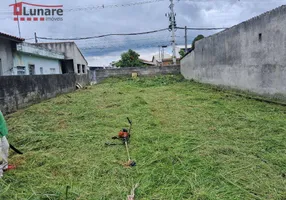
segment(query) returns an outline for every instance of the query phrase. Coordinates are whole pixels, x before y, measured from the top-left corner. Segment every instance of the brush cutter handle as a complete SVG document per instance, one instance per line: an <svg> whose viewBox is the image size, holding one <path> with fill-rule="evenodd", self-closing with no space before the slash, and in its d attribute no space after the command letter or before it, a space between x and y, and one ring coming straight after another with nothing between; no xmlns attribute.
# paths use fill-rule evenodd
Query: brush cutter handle
<svg viewBox="0 0 286 200"><path fill-rule="evenodd" d="M129 128L129 132L128 130L129 134L129 138L131 136L131 132L132 122L127 116L127 119L130 125Z"/></svg>
<svg viewBox="0 0 286 200"><path fill-rule="evenodd" d="M132 125L132 121L127 117L127 119L130 125Z"/></svg>

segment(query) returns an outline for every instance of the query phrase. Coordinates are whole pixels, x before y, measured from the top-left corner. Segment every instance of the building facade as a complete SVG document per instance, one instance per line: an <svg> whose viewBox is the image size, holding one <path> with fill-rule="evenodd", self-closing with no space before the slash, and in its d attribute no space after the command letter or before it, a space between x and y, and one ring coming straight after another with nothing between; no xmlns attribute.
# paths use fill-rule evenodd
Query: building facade
<svg viewBox="0 0 286 200"><path fill-rule="evenodd" d="M24 39L13 36L0 32L0 76L19 75L24 75L59 74L66 73L87 74L89 70L87 61L77 46L74 42L46 43L41 43L33 44L24 42Z"/></svg>
<svg viewBox="0 0 286 200"><path fill-rule="evenodd" d="M17 50L13 52L13 66L14 64L13 70L11 75L34 75L55 74L62 74L62 60L64 60L64 54L36 46L32 44L26 43L19 43L21 44L17 44L16 49Z"/></svg>
<svg viewBox="0 0 286 200"><path fill-rule="evenodd" d="M20 43L24 41L24 39L16 37L3 33L0 32L0 76L9 75L11 75L13 71L13 52L16 51L16 47L18 43Z"/></svg>
<svg viewBox="0 0 286 200"><path fill-rule="evenodd" d="M63 53L65 57L65 61L61 64L63 65L62 70L63 73L71 73L84 74L88 73L89 69L88 67L88 63L83 55L77 46L74 42L60 42L56 43L39 43L34 45L40 46L54 51L55 51Z"/></svg>

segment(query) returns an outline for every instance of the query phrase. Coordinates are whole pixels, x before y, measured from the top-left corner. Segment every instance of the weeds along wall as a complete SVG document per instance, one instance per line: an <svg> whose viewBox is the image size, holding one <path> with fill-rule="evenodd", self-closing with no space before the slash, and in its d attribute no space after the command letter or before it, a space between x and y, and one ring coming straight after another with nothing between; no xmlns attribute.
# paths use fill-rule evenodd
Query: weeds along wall
<svg viewBox="0 0 286 200"><path fill-rule="evenodd" d="M0 76L0 107L1 111L5 114L17 111L17 110L33 104L38 103L46 99L52 98L60 94L68 93L76 90L76 83L79 83L84 86L89 83L89 76L85 74L81 75L73 74L63 74L59 75L44 75L22 76Z"/></svg>
<svg viewBox="0 0 286 200"><path fill-rule="evenodd" d="M174 66L154 67L127 67L111 69L99 69L92 71L91 72L91 80L95 81L98 83L109 77L132 76L132 73L137 73L139 77L142 76L154 76L159 75L176 74L180 74L180 68L179 64Z"/></svg>
<svg viewBox="0 0 286 200"><path fill-rule="evenodd" d="M188 79L193 79L200 82L218 85L228 86L236 89L245 90L259 94L272 97L279 99L286 100L286 6L282 6L278 8L254 18L221 32L196 42L195 50L181 60L181 72L184 77Z"/></svg>

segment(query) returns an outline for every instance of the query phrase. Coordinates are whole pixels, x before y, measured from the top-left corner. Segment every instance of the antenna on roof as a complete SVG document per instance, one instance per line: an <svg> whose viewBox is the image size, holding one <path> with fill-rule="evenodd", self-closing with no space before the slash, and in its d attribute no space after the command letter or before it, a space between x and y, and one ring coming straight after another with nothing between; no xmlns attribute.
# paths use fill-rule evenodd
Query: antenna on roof
<svg viewBox="0 0 286 200"><path fill-rule="evenodd" d="M35 39L35 43L38 43L37 35L35 31L34 35Z"/></svg>
<svg viewBox="0 0 286 200"><path fill-rule="evenodd" d="M21 39L21 32L20 27L19 16L17 12L17 20L18 28L19 36ZM17 0L15 0L15 4L17 4Z"/></svg>

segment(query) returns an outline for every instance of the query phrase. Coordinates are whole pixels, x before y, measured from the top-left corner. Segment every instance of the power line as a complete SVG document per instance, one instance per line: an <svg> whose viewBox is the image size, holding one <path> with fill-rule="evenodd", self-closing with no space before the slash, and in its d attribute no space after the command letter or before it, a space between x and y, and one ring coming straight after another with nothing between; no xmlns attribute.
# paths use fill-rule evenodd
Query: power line
<svg viewBox="0 0 286 200"><path fill-rule="evenodd" d="M160 29L156 30L143 32L131 33L122 33L108 34L96 36L83 37L75 38L57 38L41 37L37 37L38 39L49 40L60 40L64 41L71 40L83 40L99 38L107 37L112 36L127 36L134 35L132 36L138 35L142 35L154 33L160 32L168 30L168 28L163 28L165 29Z"/></svg>
<svg viewBox="0 0 286 200"><path fill-rule="evenodd" d="M225 27L211 28L196 28L190 27L189 29L187 26L187 30L216 30L229 29ZM186 29L183 27L175 27L178 29Z"/></svg>
<svg viewBox="0 0 286 200"><path fill-rule="evenodd" d="M147 45L160 42L158 43L170 44L170 41L166 40L162 39L164 40L152 40L145 42L132 42L132 43L130 42L122 44L114 43L98 44L100 45L94 44L79 45L79 48L83 49L96 48L116 48L120 46L125 46L142 45ZM180 42L184 40L179 40L181 41L177 41Z"/></svg>
<svg viewBox="0 0 286 200"><path fill-rule="evenodd" d="M114 44L115 42L122 43L136 42L140 41L144 42L149 40L150 41L159 40L157 39L163 40L161 39L168 35L166 34L160 34L156 35L148 35L147 38L144 34L144 37L140 36L136 36L135 38L132 36L127 36L122 39L117 36L113 36L113 37L106 39L105 37L104 40L100 39L88 40L89 41L83 40L77 41L77 44L81 45L88 44L103 44L110 43ZM167 40L169 37L169 36L165 39Z"/></svg>
<svg viewBox="0 0 286 200"><path fill-rule="evenodd" d="M96 47L93 43L93 45L82 46L79 46L80 49L92 49L96 50L101 49L105 50L110 48L110 49L126 47L126 48L132 46L140 47L147 46L153 46L158 44L165 45L169 46L171 44L169 40L159 40L157 41L151 41L146 44L147 43L143 43L142 45L142 42L136 43L131 43L125 44L119 45L121 44L115 44L113 43L109 45L109 44L100 45L96 45ZM184 40L181 40L177 42L179 43L183 43Z"/></svg>
<svg viewBox="0 0 286 200"><path fill-rule="evenodd" d="M147 0L138 2L133 2L122 4L104 4L92 6L83 7L71 8L64 8L63 10L66 12L86 11L98 10L99 9L116 8L125 7L138 6L146 4L150 4L155 3L166 1L167 0ZM0 9L0 14L12 14L12 12L7 10L3 10L2 12Z"/></svg>
<svg viewBox="0 0 286 200"><path fill-rule="evenodd" d="M112 8L128 7L141 5L155 3L168 1L166 0L145 0L147 1L136 2L132 2L124 4L113 4L107 5L105 4L92 6L73 8L66 8L62 9L66 12L81 11L89 11L101 9ZM244 3L254 3L258 1L260 2L258 3L269 3L269 0L246 0L248 1L242 0L236 0L237 2ZM208 3L211 1L209 0L176 0L179 2L184 2L203 3ZM3 14L9 14L9 15L13 13L12 11L5 9L1 9L0 11L0 15ZM215 0L215 2L233 2L230 0ZM286 1L282 0L270 0L270 2L280 2L282 3Z"/></svg>
<svg viewBox="0 0 286 200"><path fill-rule="evenodd" d="M167 1L165 0L145 0L147 1L136 2L132 2L124 4L114 4L108 5L104 4L95 6L86 7L76 8L65 9L63 10L69 12L74 11L82 11L93 10L102 9L111 8L128 7L142 5L147 4L156 3L164 1Z"/></svg>
<svg viewBox="0 0 286 200"><path fill-rule="evenodd" d="M87 52L92 50L94 52L100 52L109 51L107 50L111 49L115 51L119 51L120 50L132 48L133 49L137 49L149 47L158 47L158 45L164 45L169 44L169 41L164 41L166 42L158 42L150 44L146 45L148 44L142 45L138 45L122 46L116 46L116 48L112 47L113 46L104 48L92 47L80 48L82 51Z"/></svg>
<svg viewBox="0 0 286 200"><path fill-rule="evenodd" d="M48 40L68 41L83 41L85 40L98 39L113 36L137 36L144 35L161 32L168 30L168 28L164 28L166 29L162 29L144 32L132 33L124 33L120 34L120 33L111 34L107 34L103 35L86 37L78 38L61 38L43 37L37 37L37 39ZM202 28L194 27L190 27L186 29L189 30L215 30L228 29L224 27L222 28L206 27ZM117 42L117 39L108 39L110 40L102 41L96 41L95 44L98 44L109 43L113 41ZM136 41L141 40L145 40L154 39L157 37L151 37L147 38L135 39ZM176 29L185 29L182 27L176 27ZM133 40L128 40L124 42L129 42ZM158 35L157 38L159 37L160 38ZM90 43L91 42L87 43L90 44ZM28 40L31 38L27 39Z"/></svg>
<svg viewBox="0 0 286 200"><path fill-rule="evenodd" d="M167 42L169 45L170 41L166 40L158 40L156 41L149 41L147 44L145 43L140 42L136 43L137 42L132 43L128 43L128 45L124 44L120 45L121 44L117 44L117 45L113 43L113 44L96 45L92 44L94 45L81 46L79 48L83 49L98 48L98 49L103 48L114 48L122 46L135 46L148 45L156 43L162 43L166 44Z"/></svg>

